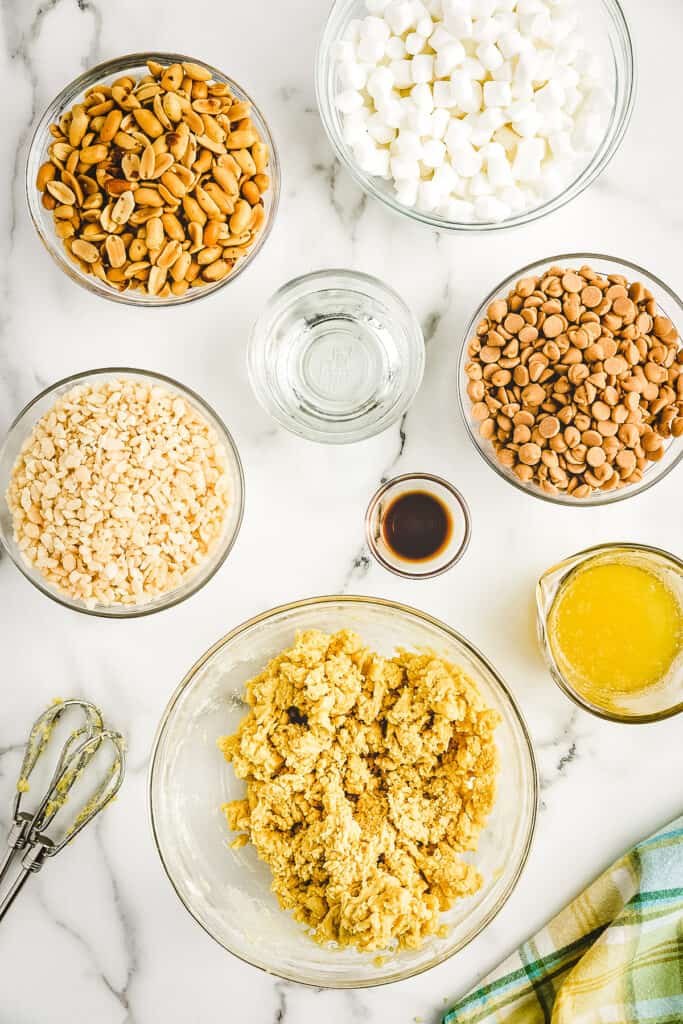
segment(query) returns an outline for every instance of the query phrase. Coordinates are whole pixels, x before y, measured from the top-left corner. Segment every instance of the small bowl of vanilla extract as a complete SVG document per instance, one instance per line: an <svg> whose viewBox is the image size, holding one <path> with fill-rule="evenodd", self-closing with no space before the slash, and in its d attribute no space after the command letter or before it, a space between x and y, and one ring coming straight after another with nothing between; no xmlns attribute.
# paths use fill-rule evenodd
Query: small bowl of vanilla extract
<svg viewBox="0 0 683 1024"><path fill-rule="evenodd" d="M373 556L386 569L405 578L424 579L436 576L453 567L466 552L471 532L471 519L466 500L456 488L443 478L428 474L403 474L384 483L373 496L368 506L365 523L367 543Z"/></svg>

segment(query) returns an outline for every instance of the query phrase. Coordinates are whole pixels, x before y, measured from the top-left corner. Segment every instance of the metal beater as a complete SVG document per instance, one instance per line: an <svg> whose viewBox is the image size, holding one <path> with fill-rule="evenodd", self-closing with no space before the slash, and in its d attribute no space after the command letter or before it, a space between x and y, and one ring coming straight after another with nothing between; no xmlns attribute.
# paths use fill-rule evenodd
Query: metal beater
<svg viewBox="0 0 683 1024"><path fill-rule="evenodd" d="M0 887L15 859L21 859L21 865L4 897L0 898L0 921L11 906L30 874L38 872L48 858L56 855L114 798L123 781L125 769L125 744L121 735L105 727L101 713L96 706L79 698L56 702L40 715L33 725L26 746L12 807L12 822L7 839L8 851L0 865ZM101 748L111 747L112 759L108 769L83 808L58 838L52 839L46 832L67 802L71 790ZM45 793L33 811L24 811L23 807L30 785L30 779L39 760L46 755L56 725L65 714L79 712L83 722L71 732L58 754L55 767Z"/></svg>

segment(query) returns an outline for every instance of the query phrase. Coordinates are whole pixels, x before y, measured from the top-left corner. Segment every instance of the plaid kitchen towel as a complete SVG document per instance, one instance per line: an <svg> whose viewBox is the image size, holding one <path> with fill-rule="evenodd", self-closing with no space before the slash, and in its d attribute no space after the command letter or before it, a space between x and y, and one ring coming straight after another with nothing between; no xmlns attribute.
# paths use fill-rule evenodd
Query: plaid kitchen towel
<svg viewBox="0 0 683 1024"><path fill-rule="evenodd" d="M683 816L627 853L443 1017L444 1024L683 1024Z"/></svg>

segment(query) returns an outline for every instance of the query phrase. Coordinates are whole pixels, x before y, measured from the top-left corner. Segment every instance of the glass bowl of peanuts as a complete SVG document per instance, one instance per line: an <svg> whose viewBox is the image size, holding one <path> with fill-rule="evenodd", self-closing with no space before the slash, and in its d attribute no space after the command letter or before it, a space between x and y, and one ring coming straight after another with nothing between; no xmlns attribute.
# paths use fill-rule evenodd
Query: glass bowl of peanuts
<svg viewBox="0 0 683 1024"><path fill-rule="evenodd" d="M30 146L26 172L26 191L32 222L49 253L70 278L96 294L121 302L145 306L175 305L215 291L236 278L249 265L268 239L278 206L280 178L277 150L265 119L246 92L218 69L174 53L137 53L111 60L86 71L63 89L41 116Z"/></svg>
<svg viewBox="0 0 683 1024"><path fill-rule="evenodd" d="M16 417L0 447L0 542L18 569L43 594L73 610L108 618L139 617L169 608L192 596L214 576L230 553L241 527L244 503L244 476L237 448L224 422L199 395L169 377L132 368L105 368L83 372L58 381L33 398Z"/></svg>
<svg viewBox="0 0 683 1024"><path fill-rule="evenodd" d="M647 490L674 469L683 456L683 348L679 334L683 313L682 301L664 282L638 265L619 258L591 253L572 253L537 261L510 275L486 297L467 327L459 361L459 400L468 433L479 452L499 476L535 497L564 505L591 506L615 502Z"/></svg>

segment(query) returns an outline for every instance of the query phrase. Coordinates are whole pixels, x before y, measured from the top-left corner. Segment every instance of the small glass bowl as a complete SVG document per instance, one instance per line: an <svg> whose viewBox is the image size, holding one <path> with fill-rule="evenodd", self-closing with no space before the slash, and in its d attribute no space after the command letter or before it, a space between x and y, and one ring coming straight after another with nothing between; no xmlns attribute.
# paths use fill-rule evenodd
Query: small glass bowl
<svg viewBox="0 0 683 1024"><path fill-rule="evenodd" d="M665 684L632 694L615 695L605 704L593 703L573 686L557 662L548 636L549 618L556 598L561 588L573 574L589 561L604 564L615 560L624 561L666 577L666 581L683 606L683 561L671 553L655 547L625 542L616 542L592 547L573 555L547 570L541 577L536 585L537 627L539 642L545 660L553 680L572 701L590 713L607 720L628 724L649 723L663 720L683 711L683 655L679 655Z"/></svg>
<svg viewBox="0 0 683 1024"><path fill-rule="evenodd" d="M591 26L591 38L598 41L599 51L609 75L613 102L603 138L587 164L561 192L537 206L496 222L456 222L439 215L404 206L397 201L392 183L367 173L360 168L352 151L343 138L341 117L335 103L338 79L333 52L334 44L341 39L349 21L368 15L364 0L334 0L318 49L315 78L317 102L324 129L338 158L365 192L382 202L395 212L440 230L469 231L491 231L527 224L557 210L576 197L598 178L616 153L623 139L631 117L636 94L636 69L634 48L626 18L618 0L581 0L584 22Z"/></svg>
<svg viewBox="0 0 683 1024"><path fill-rule="evenodd" d="M182 680L166 708L154 740L149 779L149 801L155 843L169 880L187 910L212 938L233 955L276 976L323 988L355 988L383 984L414 976L448 959L475 938L503 907L515 887L530 851L537 810L538 782L533 749L522 715L505 682L481 653L453 629L426 614L391 601L345 595L308 599L270 610L235 628L203 655ZM290 914L281 909L271 887L272 874L251 845L233 850L221 804L244 796L244 786L215 745L219 736L234 732L247 711L243 696L245 682L261 671L268 661L292 643L297 632L310 629L326 631L355 630L367 646L389 657L398 648L427 649L461 666L475 681L485 702L502 716L496 735L501 767L496 802L476 852L466 855L484 874L483 887L471 897L459 900L441 917L447 934L430 937L419 950L399 949L383 955L316 944Z"/></svg>
<svg viewBox="0 0 683 1024"><path fill-rule="evenodd" d="M244 503L244 475L239 455L232 436L216 412L197 394L170 377L133 368L116 367L90 370L67 377L48 387L29 402L13 421L0 448L0 541L18 569L39 591L58 603L72 610L99 617L120 619L142 617L174 606L192 596L212 578L225 561L235 542L242 522ZM91 383L98 379L112 380L121 378L138 380L176 392L199 412L216 433L225 450L231 476L232 495L222 537L206 560L191 573L182 585L145 603L132 606L101 605L89 606L64 594L46 580L40 572L23 558L14 537L13 523L6 496L13 468L24 443L30 435L36 423L53 405L58 398L79 384Z"/></svg>
<svg viewBox="0 0 683 1024"><path fill-rule="evenodd" d="M593 253L570 253L539 260L513 273L491 291L481 304L467 326L461 349L458 373L458 395L460 408L469 436L480 455L498 475L521 491L554 504L567 505L577 508L611 504L626 499L649 489L675 468L683 457L683 437L665 439L665 452L660 461L648 463L640 482L614 490L596 492L583 499L561 494L556 495L548 494L533 482L523 483L511 470L500 463L492 444L481 436L476 423L471 416L472 403L467 393L468 378L464 369L469 359L468 346L480 321L485 318L488 307L496 298L505 298L519 279L531 276L542 276L551 266L577 267L586 264L603 276L614 274L622 275L630 281L639 281L651 291L661 312L669 318L683 338L683 304L678 296L660 279L635 263L619 258Z"/></svg>
<svg viewBox="0 0 683 1024"><path fill-rule="evenodd" d="M414 473L401 475L386 482L375 492L367 508L365 519L366 538L371 554L386 569L402 577L412 579L427 579L440 575L454 566L463 556L469 544L471 533L471 518L468 506L462 494L449 482L438 476ZM385 539L383 522L386 512L394 501L402 495L416 492L423 492L436 497L449 513L451 527L446 544L433 555L418 561L402 558L394 552Z"/></svg>
<svg viewBox="0 0 683 1024"><path fill-rule="evenodd" d="M423 333L415 316L396 292L374 277L345 269L315 271L287 282L267 301L252 330L248 351L248 371L253 390L260 404L275 420L290 431L312 441L340 444L363 440L381 432L400 418L412 401L423 379L425 356Z"/></svg>
<svg viewBox="0 0 683 1024"><path fill-rule="evenodd" d="M203 61L180 54L149 51L124 55L91 68L69 83L48 106L37 124L30 145L26 169L26 195L31 218L41 240L52 258L71 279L93 293L116 302L142 307L172 306L187 303L215 292L236 279L253 261L264 245L271 231L278 207L280 191L280 167L276 147L268 125L259 109L244 89L222 72ZM269 147L269 164L270 188L263 196L266 218L254 244L229 275L218 282L188 289L184 295L162 298L131 290L119 292L92 275L86 275L71 261L55 231L52 212L42 206L40 193L36 187L36 177L41 164L48 159L47 149L53 138L49 129L90 88L99 83L109 84L119 77L130 74L138 77L149 73L147 60L156 61L163 65L186 62L199 63L210 71L213 80L227 84L235 97L251 103L250 115L262 139Z"/></svg>

